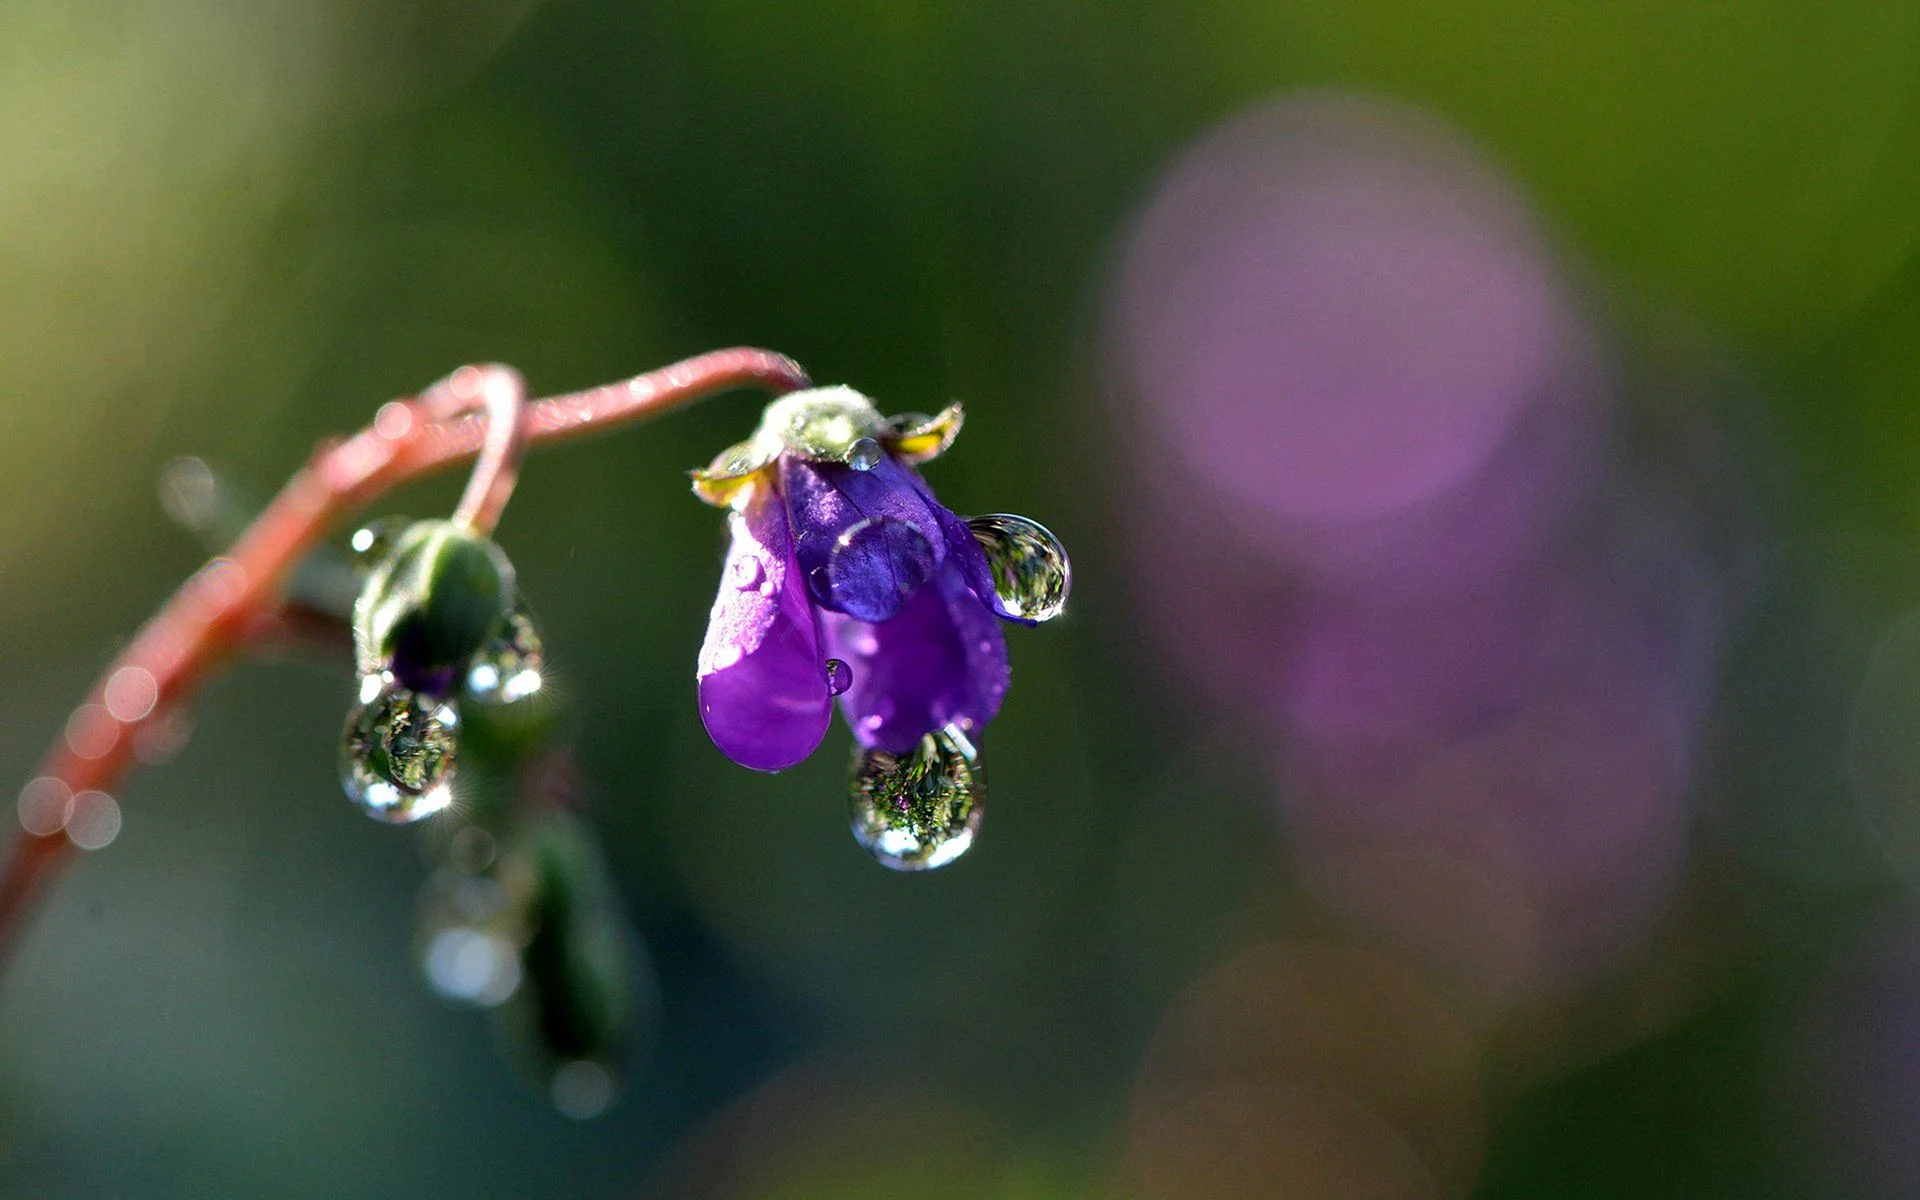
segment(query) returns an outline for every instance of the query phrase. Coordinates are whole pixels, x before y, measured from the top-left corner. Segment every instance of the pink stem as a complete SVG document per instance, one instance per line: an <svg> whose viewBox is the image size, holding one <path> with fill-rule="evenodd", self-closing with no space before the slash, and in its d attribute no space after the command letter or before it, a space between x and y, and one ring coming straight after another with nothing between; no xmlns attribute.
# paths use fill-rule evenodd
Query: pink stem
<svg viewBox="0 0 1920 1200"><path fill-rule="evenodd" d="M135 743L142 727L171 713L283 609L282 587L294 567L336 526L400 484L469 459L480 458L455 517L483 533L492 530L510 493L524 447L602 431L663 413L734 387L757 387L778 394L808 386L806 373L787 357L751 347L710 352L621 382L522 405L524 389L516 372L501 366L463 367L416 399L385 405L370 426L342 441L323 444L228 550L188 579L113 661L50 747L30 785L38 804L67 802L88 789L112 793L135 763ZM74 848L62 827L43 834L15 829L0 874L0 965L7 959L34 904Z"/></svg>

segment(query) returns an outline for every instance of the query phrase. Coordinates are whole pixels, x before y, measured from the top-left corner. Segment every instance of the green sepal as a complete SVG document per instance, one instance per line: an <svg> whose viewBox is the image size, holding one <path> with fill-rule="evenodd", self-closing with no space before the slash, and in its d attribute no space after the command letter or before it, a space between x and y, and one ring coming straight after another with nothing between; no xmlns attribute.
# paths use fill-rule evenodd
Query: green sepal
<svg viewBox="0 0 1920 1200"><path fill-rule="evenodd" d="M963 406L958 402L954 402L932 417L917 413L900 414L886 419L884 432L879 439L890 453L909 464L920 464L934 459L951 446L961 430L964 420Z"/></svg>

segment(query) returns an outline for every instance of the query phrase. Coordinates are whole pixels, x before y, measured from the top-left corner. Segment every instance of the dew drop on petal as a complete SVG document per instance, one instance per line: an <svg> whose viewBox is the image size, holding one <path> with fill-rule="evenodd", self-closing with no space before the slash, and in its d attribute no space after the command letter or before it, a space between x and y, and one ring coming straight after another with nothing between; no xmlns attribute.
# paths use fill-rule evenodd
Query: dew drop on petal
<svg viewBox="0 0 1920 1200"><path fill-rule="evenodd" d="M1009 514L992 514L969 519L967 525L984 551L999 601L1011 614L1029 621L1046 622L1064 612L1071 585L1071 568L1066 552L1057 538L1043 526L1027 518Z"/></svg>
<svg viewBox="0 0 1920 1200"><path fill-rule="evenodd" d="M829 693L836 696L843 694L850 688L853 681L853 670L845 661L835 658L828 658L825 663L826 680Z"/></svg>
<svg viewBox="0 0 1920 1200"><path fill-rule="evenodd" d="M883 451L879 442L871 437L860 437L853 441L847 449L845 461L847 466L859 471L869 471L880 465L883 458Z"/></svg>
<svg viewBox="0 0 1920 1200"><path fill-rule="evenodd" d="M396 824L412 822L441 811L451 803L459 715L452 703L417 694L388 680L349 713L342 743L341 774L344 791L374 819Z"/></svg>
<svg viewBox="0 0 1920 1200"><path fill-rule="evenodd" d="M516 608L506 614L499 633L476 657L467 674L466 689L471 696L484 702L506 704L524 699L538 692L543 684L544 649L542 641L534 625L524 612Z"/></svg>
<svg viewBox="0 0 1920 1200"><path fill-rule="evenodd" d="M883 865L899 871L930 870L954 861L969 849L983 816L986 790L984 770L967 732L955 724L925 736L914 750L904 756L880 750L857 748L849 796L850 825L856 840Z"/></svg>
<svg viewBox="0 0 1920 1200"><path fill-rule="evenodd" d="M754 591L760 588L766 577L765 567L758 555L746 554L734 560L729 567L729 578L736 589L742 591Z"/></svg>

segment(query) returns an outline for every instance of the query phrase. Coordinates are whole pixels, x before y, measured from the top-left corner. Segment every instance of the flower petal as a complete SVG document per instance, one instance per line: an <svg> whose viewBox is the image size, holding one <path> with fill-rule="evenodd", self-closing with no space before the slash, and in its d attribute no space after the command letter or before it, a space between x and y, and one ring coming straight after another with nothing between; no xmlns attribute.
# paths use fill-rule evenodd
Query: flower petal
<svg viewBox="0 0 1920 1200"><path fill-rule="evenodd" d="M945 556L945 537L911 470L887 456L868 471L786 455L780 460L781 481L793 532L795 558L811 596L821 607L876 622L889 619L916 594Z"/></svg>
<svg viewBox="0 0 1920 1200"><path fill-rule="evenodd" d="M724 754L746 767L771 771L791 766L808 756L824 737L831 715L830 695L811 606L794 563L785 507L776 490L756 483L739 511L729 517L733 538L699 658L698 682L701 717L711 738Z"/></svg>
<svg viewBox="0 0 1920 1200"><path fill-rule="evenodd" d="M951 557L891 620L875 623L831 612L821 614L827 652L849 664L853 680L840 702L860 744L894 753L909 753L924 735L960 721L977 733L997 714L1011 675L1003 634L988 609L969 587Z"/></svg>

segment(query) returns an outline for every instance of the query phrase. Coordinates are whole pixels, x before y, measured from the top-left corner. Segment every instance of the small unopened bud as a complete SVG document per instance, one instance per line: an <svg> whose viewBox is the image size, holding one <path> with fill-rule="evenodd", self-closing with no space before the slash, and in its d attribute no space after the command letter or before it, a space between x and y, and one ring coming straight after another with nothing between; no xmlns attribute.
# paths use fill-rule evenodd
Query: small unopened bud
<svg viewBox="0 0 1920 1200"><path fill-rule="evenodd" d="M387 669L406 687L431 695L446 695L457 685L473 656L493 640L514 600L514 571L503 553L489 540L448 521L420 521L406 530L368 580L355 609L355 637L363 671Z"/></svg>

